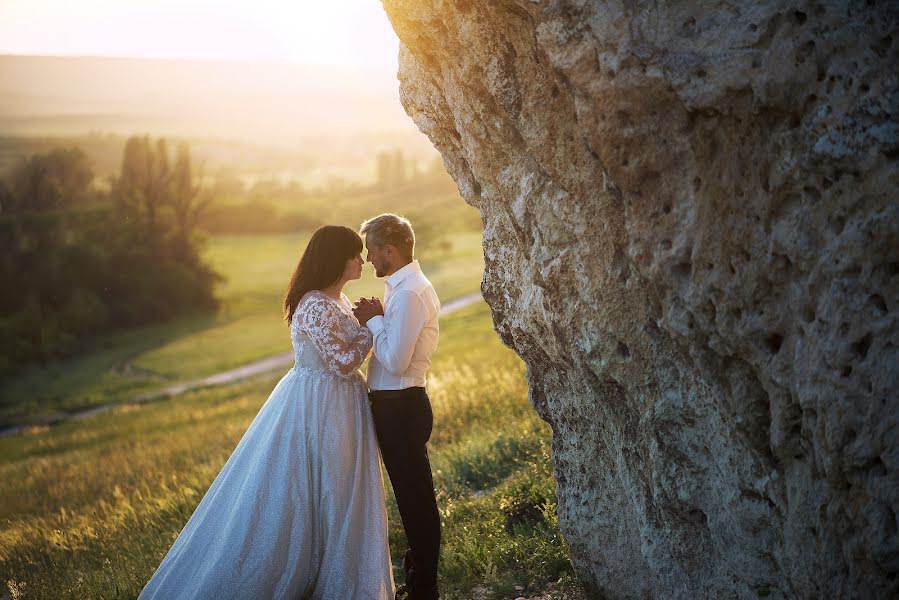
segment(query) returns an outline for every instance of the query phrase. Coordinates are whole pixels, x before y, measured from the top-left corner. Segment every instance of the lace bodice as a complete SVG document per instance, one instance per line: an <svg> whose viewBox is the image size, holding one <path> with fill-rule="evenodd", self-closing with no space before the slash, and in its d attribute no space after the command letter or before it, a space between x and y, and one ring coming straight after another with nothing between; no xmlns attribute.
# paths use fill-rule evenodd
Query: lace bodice
<svg viewBox="0 0 899 600"><path fill-rule="evenodd" d="M310 291L301 299L294 313L291 323L291 336L295 353L295 368L326 372L345 378L353 377L371 350L372 344L372 333L365 327L360 325L352 313L352 308L349 301L344 294L339 302L318 291Z"/></svg>

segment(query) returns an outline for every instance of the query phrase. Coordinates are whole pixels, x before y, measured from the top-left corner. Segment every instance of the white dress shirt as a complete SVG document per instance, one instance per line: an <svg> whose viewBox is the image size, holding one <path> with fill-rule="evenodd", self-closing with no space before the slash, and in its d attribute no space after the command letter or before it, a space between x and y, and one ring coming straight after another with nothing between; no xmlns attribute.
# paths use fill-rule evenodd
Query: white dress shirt
<svg viewBox="0 0 899 600"><path fill-rule="evenodd" d="M397 390L412 387L424 387L426 383L426 373L437 345L439 332L438 321L440 303L432 284L421 271L418 261L414 260L385 279L384 315L371 318L366 324L373 334L373 355L368 368L368 385L371 390Z"/></svg>

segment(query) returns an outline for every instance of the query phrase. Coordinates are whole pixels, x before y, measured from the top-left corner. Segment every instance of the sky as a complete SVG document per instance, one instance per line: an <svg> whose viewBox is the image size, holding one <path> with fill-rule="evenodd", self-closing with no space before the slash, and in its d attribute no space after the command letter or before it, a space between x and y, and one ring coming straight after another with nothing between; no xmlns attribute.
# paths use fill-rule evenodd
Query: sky
<svg viewBox="0 0 899 600"><path fill-rule="evenodd" d="M379 0L0 0L0 54L107 56L241 60L372 69L396 72L398 42Z"/></svg>

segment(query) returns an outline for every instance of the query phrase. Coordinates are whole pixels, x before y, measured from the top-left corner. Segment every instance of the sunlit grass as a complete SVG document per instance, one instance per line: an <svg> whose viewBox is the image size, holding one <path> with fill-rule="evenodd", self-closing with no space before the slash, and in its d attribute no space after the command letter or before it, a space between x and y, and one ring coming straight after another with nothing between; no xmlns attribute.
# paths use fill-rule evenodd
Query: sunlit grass
<svg viewBox="0 0 899 600"><path fill-rule="evenodd" d="M25 598L133 598L146 582L273 387L275 379L267 378L224 388L202 390L147 405L121 407L112 412L25 435L0 438L0 519L0 575L9 592L22 589ZM577 598L580 593L572 580L565 545L556 528L554 484L549 467L550 430L529 408L522 361L501 345L492 330L487 307L481 303L442 318L440 343L429 384L435 423L430 448L444 531L440 576L445 599L471 598L474 587L486 587L486 598L513 598L521 594L514 586L536 591L561 578L567 582L563 598ZM391 549L397 573L405 542L393 497L388 500Z"/></svg>
<svg viewBox="0 0 899 600"><path fill-rule="evenodd" d="M264 357L290 350L290 334L279 314L250 314L250 315L225 322L192 335L176 339L135 359L132 364L142 370L152 372L170 381L177 381L209 375L245 364Z"/></svg>

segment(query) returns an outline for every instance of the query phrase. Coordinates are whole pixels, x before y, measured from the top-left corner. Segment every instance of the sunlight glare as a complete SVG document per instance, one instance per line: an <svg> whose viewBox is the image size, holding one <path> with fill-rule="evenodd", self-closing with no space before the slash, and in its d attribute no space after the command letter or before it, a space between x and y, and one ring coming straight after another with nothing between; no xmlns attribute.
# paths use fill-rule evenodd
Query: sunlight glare
<svg viewBox="0 0 899 600"><path fill-rule="evenodd" d="M0 3L0 53L19 54L113 56L239 60L364 68L395 71L398 43L379 0L263 0L232 2L206 0L85 0L75 3L65 0L11 0Z"/></svg>

